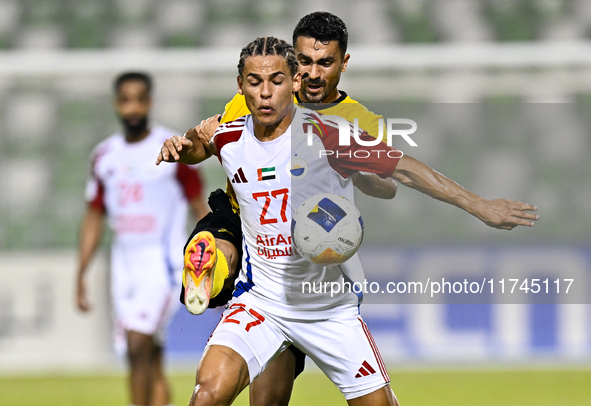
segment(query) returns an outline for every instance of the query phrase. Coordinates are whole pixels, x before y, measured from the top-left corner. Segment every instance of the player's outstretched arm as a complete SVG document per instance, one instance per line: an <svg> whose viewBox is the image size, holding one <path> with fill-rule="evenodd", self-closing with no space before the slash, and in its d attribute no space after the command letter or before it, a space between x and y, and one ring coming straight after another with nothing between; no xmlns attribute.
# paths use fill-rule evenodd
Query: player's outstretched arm
<svg viewBox="0 0 591 406"><path fill-rule="evenodd" d="M423 163L405 154L400 160L392 177L404 185L413 188L434 198L454 205L464 210L478 218L490 227L501 229L510 230L517 226L533 226L540 216L528 211L536 211L537 207L529 204L503 199L487 200L469 191L450 179L439 173Z"/></svg>
<svg viewBox="0 0 591 406"><path fill-rule="evenodd" d="M196 129L189 129L183 137L178 136L174 136L164 142L156 160L156 165L158 165L162 162L179 162L187 164L196 164L205 160L211 155L200 142L194 142L185 136Z"/></svg>
<svg viewBox="0 0 591 406"><path fill-rule="evenodd" d="M354 186L358 188L363 193L369 196L385 199L391 199L395 197L397 190L397 181L392 178L388 178L384 179L377 175L377 174L365 172L356 172L351 175Z"/></svg>
<svg viewBox="0 0 591 406"><path fill-rule="evenodd" d="M210 142L213 135L219 124L220 115L218 114L203 121L197 126L185 132L184 137L174 136L164 143L156 160L156 166L163 162L179 162L189 164L196 164L208 158L215 153L213 146Z"/></svg>

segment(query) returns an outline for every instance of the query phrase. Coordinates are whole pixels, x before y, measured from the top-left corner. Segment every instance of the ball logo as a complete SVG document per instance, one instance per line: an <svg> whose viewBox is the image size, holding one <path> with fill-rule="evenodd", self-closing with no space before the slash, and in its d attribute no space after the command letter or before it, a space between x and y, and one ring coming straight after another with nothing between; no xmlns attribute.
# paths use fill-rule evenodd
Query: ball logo
<svg viewBox="0 0 591 406"><path fill-rule="evenodd" d="M342 237L338 237L338 241L342 242L347 245L351 247L355 246L355 244L351 241L348 239Z"/></svg>
<svg viewBox="0 0 591 406"><path fill-rule="evenodd" d="M307 217L315 222L327 232L330 232L337 224L340 220L346 216L346 212L334 202L328 198L323 198L310 212Z"/></svg>
<svg viewBox="0 0 591 406"><path fill-rule="evenodd" d="M309 168L307 163L303 158L295 157L289 161L287 165L287 172L290 177L295 180L302 179L307 175Z"/></svg>

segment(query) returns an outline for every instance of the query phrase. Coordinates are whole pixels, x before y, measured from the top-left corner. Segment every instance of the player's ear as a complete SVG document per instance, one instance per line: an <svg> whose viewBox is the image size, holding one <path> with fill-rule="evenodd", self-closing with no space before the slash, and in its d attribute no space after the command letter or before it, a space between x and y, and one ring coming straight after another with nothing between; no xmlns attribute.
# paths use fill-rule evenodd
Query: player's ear
<svg viewBox="0 0 591 406"><path fill-rule="evenodd" d="M294 76L293 79L293 93L295 93L299 92L301 85L301 72L298 71Z"/></svg>
<svg viewBox="0 0 591 406"><path fill-rule="evenodd" d="M238 92L240 95L244 95L243 90L243 81L241 75L237 75Z"/></svg>
<svg viewBox="0 0 591 406"><path fill-rule="evenodd" d="M346 54L343 59L342 65L341 72L345 72L347 67L350 56L350 54Z"/></svg>

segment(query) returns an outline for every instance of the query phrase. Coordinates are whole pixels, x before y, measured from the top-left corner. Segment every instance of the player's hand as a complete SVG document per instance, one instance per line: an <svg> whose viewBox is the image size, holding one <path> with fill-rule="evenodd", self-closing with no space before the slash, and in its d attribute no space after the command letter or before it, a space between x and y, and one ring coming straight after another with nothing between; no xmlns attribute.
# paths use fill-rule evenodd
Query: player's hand
<svg viewBox="0 0 591 406"><path fill-rule="evenodd" d="M91 308L87 298L85 281L81 278L79 278L77 284L76 299L76 303L79 310L83 312L88 312Z"/></svg>
<svg viewBox="0 0 591 406"><path fill-rule="evenodd" d="M185 137L174 136L165 141L156 160L156 165L158 165L162 162L180 162L190 164L198 163L200 161L194 162L198 155L198 147L189 139Z"/></svg>
<svg viewBox="0 0 591 406"><path fill-rule="evenodd" d="M535 221L539 220L540 216L529 211L536 211L537 207L526 203L502 199L495 199L493 200L486 200L480 203L476 207L476 211L475 215L490 227L507 230L511 230L517 226L525 226L532 227L535 225Z"/></svg>
<svg viewBox="0 0 591 406"><path fill-rule="evenodd" d="M195 127L197 137L202 144L206 147L209 147L210 142L216 130L220 124L220 114L217 114L202 121L199 126Z"/></svg>

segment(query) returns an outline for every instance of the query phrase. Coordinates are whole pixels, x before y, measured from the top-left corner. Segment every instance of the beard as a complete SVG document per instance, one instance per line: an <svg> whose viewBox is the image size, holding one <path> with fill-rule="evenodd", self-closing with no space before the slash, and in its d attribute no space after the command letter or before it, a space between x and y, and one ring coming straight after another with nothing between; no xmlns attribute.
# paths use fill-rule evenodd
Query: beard
<svg viewBox="0 0 591 406"><path fill-rule="evenodd" d="M120 119L122 123L125 130L125 134L133 138L139 137L143 132L147 131L148 123L148 117L144 115L139 121L121 117Z"/></svg>
<svg viewBox="0 0 591 406"><path fill-rule="evenodd" d="M306 102L313 103L321 103L335 90L339 80L334 81L334 83L329 87L327 88L328 82L319 78L315 79L308 79L306 74L302 81L302 90L301 92L305 98ZM316 86L323 86L322 92L318 93L312 93L306 90L309 85Z"/></svg>

